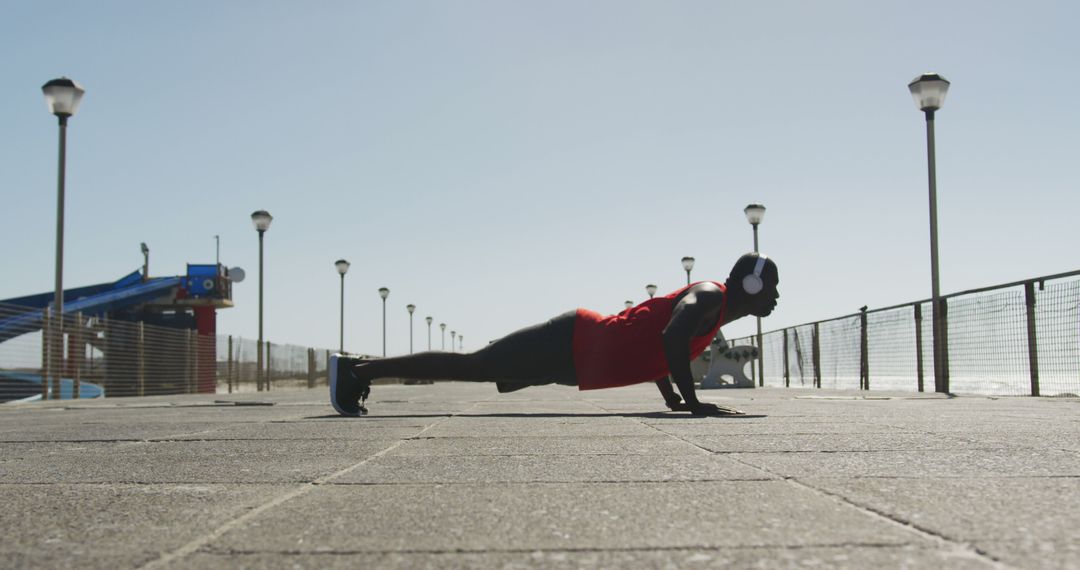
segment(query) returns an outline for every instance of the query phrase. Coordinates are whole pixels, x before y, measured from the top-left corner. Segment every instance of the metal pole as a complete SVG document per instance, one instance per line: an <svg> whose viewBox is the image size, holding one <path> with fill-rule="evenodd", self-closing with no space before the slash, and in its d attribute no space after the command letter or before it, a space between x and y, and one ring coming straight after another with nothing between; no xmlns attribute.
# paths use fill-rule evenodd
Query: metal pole
<svg viewBox="0 0 1080 570"><path fill-rule="evenodd" d="M409 313L410 327L410 354L413 354L413 313Z"/></svg>
<svg viewBox="0 0 1080 570"><path fill-rule="evenodd" d="M233 393L233 336L228 334L228 351L226 375L228 390L229 394Z"/></svg>
<svg viewBox="0 0 1080 570"><path fill-rule="evenodd" d="M216 261L216 265L220 265L220 236L215 234L216 255L215 259Z"/></svg>
<svg viewBox="0 0 1080 570"><path fill-rule="evenodd" d="M77 356L73 350L72 355L74 369L73 388L72 400L79 400L81 396L80 392L81 386L81 369L85 354L85 346L84 321L81 311L76 314L76 322L74 345L77 350Z"/></svg>
<svg viewBox="0 0 1080 570"><path fill-rule="evenodd" d="M50 329L51 325L51 319L50 308L47 307L43 309L42 320L42 341L41 345L42 351L42 365L41 369L42 389L41 400L47 400L49 397L51 378L51 355L50 351L51 335Z"/></svg>
<svg viewBox="0 0 1080 570"><path fill-rule="evenodd" d="M1035 309L1036 299L1034 287L1034 282L1025 283L1025 294L1026 316L1030 382L1030 396L1040 396L1038 357L1036 329L1036 318Z"/></svg>
<svg viewBox="0 0 1080 570"><path fill-rule="evenodd" d="M784 375L784 387L790 387L789 351L788 329L783 329L783 349L784 353L783 357Z"/></svg>
<svg viewBox="0 0 1080 570"><path fill-rule="evenodd" d="M942 342L944 334L942 330L938 248L937 208L936 203L936 171L934 125L934 109L925 110L927 132L928 167L931 255L932 290L933 319L932 323L933 335L933 353L935 384L935 391L943 393L948 393L949 389L943 354L945 348Z"/></svg>
<svg viewBox="0 0 1080 570"><path fill-rule="evenodd" d="M922 327L922 315L921 304L917 303L914 306L915 329L916 341L917 388L918 392L924 392L924 377L923 354Z"/></svg>
<svg viewBox="0 0 1080 570"><path fill-rule="evenodd" d="M861 309L860 322L860 390L869 390L869 365L868 342L868 320L866 306Z"/></svg>
<svg viewBox="0 0 1080 570"><path fill-rule="evenodd" d="M60 382L63 354L63 257L66 157L66 133L68 116L59 116L59 146L58 169L57 217L55 271L54 311L50 329L51 336L50 343L51 351L50 366L55 388L53 398L59 398L60 392Z"/></svg>
<svg viewBox="0 0 1080 570"><path fill-rule="evenodd" d="M758 370L757 375L758 385L764 387L763 368L764 354L763 349L762 326L761 317L756 317L757 342L758 346L759 354L757 366ZM758 230L758 224L752 224L753 228L754 248L755 253L759 253Z"/></svg>
<svg viewBox="0 0 1080 570"><path fill-rule="evenodd" d="M344 353L343 344L344 300L344 281L345 275L341 273L340 288L340 307L339 330L339 352Z"/></svg>
<svg viewBox="0 0 1080 570"><path fill-rule="evenodd" d="M690 285L691 281L691 276L690 278L691 270L687 269L689 270L686 270L687 276L687 285Z"/></svg>
<svg viewBox="0 0 1080 570"><path fill-rule="evenodd" d="M264 236L265 230L258 230L259 240L259 293L258 316L258 348L256 377L257 383L257 391L262 391L263 387L263 314L264 266Z"/></svg>
<svg viewBox="0 0 1080 570"><path fill-rule="evenodd" d="M382 321L383 335L383 357L386 358L386 299L383 297Z"/></svg>
<svg viewBox="0 0 1080 570"><path fill-rule="evenodd" d="M145 395L145 382L146 378L145 369L145 322L139 321L137 328L137 394L141 397Z"/></svg>
<svg viewBox="0 0 1080 570"><path fill-rule="evenodd" d="M431 324L429 321L428 326L428 349L429 353L432 350L431 345Z"/></svg>

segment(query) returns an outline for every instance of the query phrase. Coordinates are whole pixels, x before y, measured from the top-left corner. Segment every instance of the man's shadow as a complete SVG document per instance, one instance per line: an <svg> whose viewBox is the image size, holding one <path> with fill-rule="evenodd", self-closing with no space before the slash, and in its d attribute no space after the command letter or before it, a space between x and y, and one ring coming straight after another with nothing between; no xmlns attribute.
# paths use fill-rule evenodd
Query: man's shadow
<svg viewBox="0 0 1080 570"><path fill-rule="evenodd" d="M458 417L467 418L597 418L616 417L654 419L670 419L683 420L709 418L726 419L757 419L769 417L763 414L690 415L684 412L658 412L612 412L590 413L554 413L548 412L526 413L470 413L456 414L450 413L385 415L371 414L359 417L398 418L408 419ZM312 416L302 418L306 420L335 419L346 417L336 414Z"/></svg>

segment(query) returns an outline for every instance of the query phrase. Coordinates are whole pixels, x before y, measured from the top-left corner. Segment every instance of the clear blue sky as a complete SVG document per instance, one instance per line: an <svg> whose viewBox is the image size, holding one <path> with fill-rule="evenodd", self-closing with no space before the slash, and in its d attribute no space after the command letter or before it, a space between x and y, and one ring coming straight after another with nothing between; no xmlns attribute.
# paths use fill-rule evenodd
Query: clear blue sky
<svg viewBox="0 0 1080 570"><path fill-rule="evenodd" d="M346 281L347 349L380 351L380 286L389 286L389 353L408 351L407 303L416 303L416 344L426 346L424 315L464 333L467 349L577 306L615 313L626 299L642 301L649 281L671 291L685 282L679 258L696 256L695 278L723 279L732 261L753 245L742 207L756 201L769 207L761 232L762 248L780 263L782 301L766 329L927 297L930 293L925 124L906 89L908 80L934 70L953 82L937 122L942 283L945 292L1076 269L1080 133L1079 10L1074 2L781 2L655 1L91 2L8 0L0 9L0 165L3 223L0 233L0 299L53 289L56 128L39 91L45 81L64 74L81 82L88 92L70 127L65 282L69 287L111 281L141 266L140 241L150 244L152 275L181 275L187 262L213 262L216 233L224 264L246 268L250 280L235 287L236 307L219 313L219 332L254 337L257 325L257 239L248 215L264 208L276 217L267 237L266 336L274 341L336 348L339 280L332 263L341 256L354 262ZM726 327L729 338L752 331L752 320Z"/></svg>

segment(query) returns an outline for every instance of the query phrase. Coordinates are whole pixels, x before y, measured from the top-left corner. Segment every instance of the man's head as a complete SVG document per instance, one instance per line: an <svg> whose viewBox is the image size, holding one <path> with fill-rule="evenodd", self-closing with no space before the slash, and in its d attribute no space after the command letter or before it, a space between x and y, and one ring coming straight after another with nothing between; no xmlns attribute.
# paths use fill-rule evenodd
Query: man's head
<svg viewBox="0 0 1080 570"><path fill-rule="evenodd" d="M743 305L749 314L762 317L770 314L776 306L779 295L777 288L779 280L777 267L774 261L762 254L754 253L749 253L740 257L733 266L726 283L728 292L732 299Z"/></svg>

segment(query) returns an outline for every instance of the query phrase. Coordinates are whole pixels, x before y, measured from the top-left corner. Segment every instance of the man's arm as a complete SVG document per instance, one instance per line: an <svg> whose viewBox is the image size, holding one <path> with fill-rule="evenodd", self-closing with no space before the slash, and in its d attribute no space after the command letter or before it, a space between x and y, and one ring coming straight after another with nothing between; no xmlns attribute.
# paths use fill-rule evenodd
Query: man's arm
<svg viewBox="0 0 1080 570"><path fill-rule="evenodd" d="M684 403L670 406L673 410L687 411L701 415L710 415L722 412L716 405L702 403L697 399L690 364L690 343L693 336L710 317L715 318L720 316L714 309L722 304L722 291L714 291L689 292L675 307L671 319L663 333L663 346L670 373L682 396ZM670 401L665 393L665 401Z"/></svg>
<svg viewBox="0 0 1080 570"><path fill-rule="evenodd" d="M669 376L665 376L655 381L655 382L665 401L667 407L674 411L679 411L682 403L682 399L673 389Z"/></svg>

